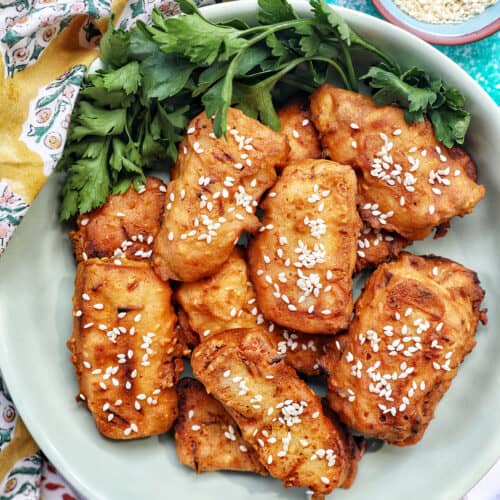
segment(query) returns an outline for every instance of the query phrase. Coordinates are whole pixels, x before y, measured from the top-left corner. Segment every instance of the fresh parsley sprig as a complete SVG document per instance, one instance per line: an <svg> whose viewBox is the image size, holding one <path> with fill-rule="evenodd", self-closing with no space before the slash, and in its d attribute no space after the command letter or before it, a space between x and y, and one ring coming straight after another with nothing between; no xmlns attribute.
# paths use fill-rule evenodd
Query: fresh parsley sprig
<svg viewBox="0 0 500 500"><path fill-rule="evenodd" d="M376 91L374 97L380 104L395 104L404 108L408 122L420 121L426 113L433 123L437 137L448 146L454 142L462 143L470 118L464 108L463 96L420 70L414 69L403 73L392 57L361 37L323 0L311 0L311 17L299 18L287 0L259 0L258 25L250 26L240 20L213 22L205 18L192 0L179 0L184 15L167 19L157 10L153 14L151 27L140 22L130 31L115 30L111 23L101 42L101 58L105 68L87 77L74 110L66 148L57 169L67 172L60 215L63 220L101 206L110 193L124 193L132 183L137 190L144 183L146 171L156 165L169 166L177 160L177 148L189 120L204 109L209 116L214 116L214 132L219 137L226 132L226 116L230 106L235 106L274 129L279 129L280 124L275 107L298 90L310 93L326 81L334 81L348 89L357 90L359 81L352 55L359 50L370 53L381 61L380 65L371 68L365 78Z"/></svg>
<svg viewBox="0 0 500 500"><path fill-rule="evenodd" d="M464 109L465 98L457 89L446 86L441 79L432 79L428 73L421 69L414 67L403 73L391 71L382 66L371 67L363 78L367 79L370 86L377 90L372 98L380 105L394 104L405 109L405 118L408 123L421 122L427 115L433 125L436 138L450 149L455 143L463 145L470 122L470 113Z"/></svg>

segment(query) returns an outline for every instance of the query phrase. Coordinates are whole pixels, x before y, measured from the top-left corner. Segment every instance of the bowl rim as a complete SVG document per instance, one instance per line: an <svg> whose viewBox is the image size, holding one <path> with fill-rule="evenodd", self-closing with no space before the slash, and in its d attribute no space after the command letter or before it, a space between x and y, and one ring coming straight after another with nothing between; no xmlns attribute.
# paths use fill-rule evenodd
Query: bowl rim
<svg viewBox="0 0 500 500"><path fill-rule="evenodd" d="M481 40L495 33L500 30L500 17L496 18L492 22L477 30L468 33L456 35L442 35L425 32L414 27L402 20L387 9L382 0L371 0L376 9L386 20L399 27L409 32L430 43L449 46L458 45L463 45Z"/></svg>

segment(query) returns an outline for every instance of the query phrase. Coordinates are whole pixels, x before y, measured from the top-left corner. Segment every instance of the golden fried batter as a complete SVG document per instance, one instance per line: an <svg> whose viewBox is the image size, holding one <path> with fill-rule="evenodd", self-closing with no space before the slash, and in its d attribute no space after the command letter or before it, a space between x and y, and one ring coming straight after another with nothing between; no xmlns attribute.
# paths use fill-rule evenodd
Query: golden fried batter
<svg viewBox="0 0 500 500"><path fill-rule="evenodd" d="M379 264L390 259L397 257L403 248L411 244L411 243L397 234L377 229L373 229L366 222L358 238L358 244L357 257L355 271L359 272L367 268L375 267Z"/></svg>
<svg viewBox="0 0 500 500"><path fill-rule="evenodd" d="M320 133L322 144L331 159L354 166L357 170L361 217L373 227L396 232L409 240L419 240L430 234L435 227L445 224L454 216L463 216L471 212L475 206L485 196L485 187L476 183L476 169L470 157L459 147L448 149L436 140L431 123L427 120L411 125L406 123L403 110L393 106L378 107L370 97L357 93L340 89L324 84L311 97L311 118Z"/></svg>
<svg viewBox="0 0 500 500"><path fill-rule="evenodd" d="M90 259L79 263L77 270L73 301L74 311L73 333L68 345L80 386L80 398L88 407L94 418L98 429L104 436L115 439L131 439L163 433L171 427L177 415L177 398L174 386L178 376L183 369L183 362L179 357L183 354L175 336L175 316L171 303L171 291L169 285L161 281L152 270L148 262L122 260L119 266L108 260Z"/></svg>
<svg viewBox="0 0 500 500"><path fill-rule="evenodd" d="M277 112L281 122L281 131L287 138L290 149L288 156L288 163L293 163L309 159L316 159L322 157L322 151L318 133L315 128L310 119L309 105L306 99L296 98L291 100Z"/></svg>
<svg viewBox="0 0 500 500"><path fill-rule="evenodd" d="M78 230L69 232L73 243L75 256L78 261L94 257L113 257L120 258L125 257L136 260L149 259L152 253L152 244L159 231L164 208L166 186L161 180L153 177L148 177L143 189L138 192L131 186L125 194L119 195L110 195L103 206L87 214L80 215L77 220Z"/></svg>
<svg viewBox="0 0 500 500"><path fill-rule="evenodd" d="M403 446L414 444L420 440L433 416L435 407L450 385L462 361L475 345L474 337L479 320L486 322L486 312L479 309L484 295L475 273L456 263L440 257L420 257L404 252L397 260L381 265L366 282L365 288L356 305L355 316L347 335L339 339L337 353L333 349L323 358L322 363L328 372L328 402L344 423L366 435L383 439L392 444Z"/></svg>
<svg viewBox="0 0 500 500"><path fill-rule="evenodd" d="M254 288L249 279L249 271L240 249L236 248L221 269L212 276L193 283L182 283L175 293L175 298L182 308L179 312L179 320L183 325L183 336L187 337L187 332L191 330L197 332L202 342L211 335L231 329L255 327L261 325L263 335L268 335L274 344L278 355L286 356L286 361L299 371L308 375L316 375L320 373L318 359L326 350L327 343L331 340L330 336L320 335L310 335L284 330L264 320L257 306ZM188 346L197 345L188 338Z"/></svg>
<svg viewBox="0 0 500 500"><path fill-rule="evenodd" d="M307 333L335 333L348 326L352 311L352 277L356 260L356 246L361 224L356 208L356 175L350 167L326 160L310 160L287 166L272 191L262 205L265 214L261 229L249 245L248 254L252 281L255 286L259 307L266 318L282 326Z"/></svg>
<svg viewBox="0 0 500 500"><path fill-rule="evenodd" d="M230 470L256 472L262 475L268 475L264 466L260 463L256 453L243 438L234 420L217 400L209 396L201 383L191 378L182 378L177 384L177 391L179 399L179 415L175 425L175 438L177 455L181 463L189 467L197 472L223 470Z"/></svg>
<svg viewBox="0 0 500 500"><path fill-rule="evenodd" d="M326 494L339 486L350 483L356 468L360 453L352 438L325 414L320 400L288 364L275 357L274 345L257 329L243 329L225 332L212 336L196 348L192 357L192 366L194 374L205 386L208 392L220 401L237 422L243 437L256 451L260 459L271 475L283 481L285 486L310 487L314 492Z"/></svg>
<svg viewBox="0 0 500 500"><path fill-rule="evenodd" d="M163 280L172 279L191 282L210 275L217 271L228 258L243 230L253 232L259 228L259 221L255 215L257 204L263 192L273 185L276 178L275 166L286 159L288 148L285 136L275 132L235 109L229 109L227 139L223 137L216 139L212 131L212 121L203 113L191 122L186 136L180 146L179 158L172 174L172 180L168 186L165 216L161 230L155 243L153 261L155 270Z"/></svg>

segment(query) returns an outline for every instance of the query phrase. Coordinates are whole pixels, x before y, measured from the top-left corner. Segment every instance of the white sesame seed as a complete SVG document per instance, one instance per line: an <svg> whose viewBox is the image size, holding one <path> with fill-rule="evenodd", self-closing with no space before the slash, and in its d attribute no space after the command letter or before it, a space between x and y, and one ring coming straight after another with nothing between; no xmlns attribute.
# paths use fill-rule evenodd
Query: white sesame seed
<svg viewBox="0 0 500 500"><path fill-rule="evenodd" d="M322 475L321 480L325 485L327 485L331 482L330 481L327 477L323 476Z"/></svg>
<svg viewBox="0 0 500 500"><path fill-rule="evenodd" d="M89 220L88 218L83 218L80 222L81 226L86 226L88 224Z"/></svg>
<svg viewBox="0 0 500 500"><path fill-rule="evenodd" d="M354 123L351 123L350 126L350 128L354 130L358 130L360 128L358 124Z"/></svg>
<svg viewBox="0 0 500 500"><path fill-rule="evenodd" d="M192 425L191 429L194 431L198 431L202 428L200 426L195 424L196 425Z"/></svg>

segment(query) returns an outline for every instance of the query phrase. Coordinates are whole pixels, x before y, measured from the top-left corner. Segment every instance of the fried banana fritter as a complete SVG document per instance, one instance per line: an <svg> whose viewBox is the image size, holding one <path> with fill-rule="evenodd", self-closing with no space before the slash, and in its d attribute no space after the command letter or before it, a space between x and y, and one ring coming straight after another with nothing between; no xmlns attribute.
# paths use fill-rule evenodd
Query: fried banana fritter
<svg viewBox="0 0 500 500"><path fill-rule="evenodd" d="M73 301L74 311L73 333L68 345L80 386L80 398L88 407L94 418L98 429L104 436L115 439L131 439L163 433L171 427L177 415L177 398L174 385L184 365L180 357L183 353L175 335L175 316L171 302L171 291L169 285L161 281L152 270L148 262L122 260L120 266L106 260L90 259L79 263L77 270Z"/></svg>
<svg viewBox="0 0 500 500"><path fill-rule="evenodd" d="M265 213L261 229L249 245L248 255L252 281L255 286L259 307L266 318L282 326L307 333L335 333L347 327L352 313L352 277L356 260L356 246L361 224L356 208L356 177L352 168L326 160L309 160L286 167L277 183L262 205Z"/></svg>
<svg viewBox="0 0 500 500"><path fill-rule="evenodd" d="M198 472L206 471L227 470L255 472L264 476L268 474L264 466L260 463L256 453L243 438L234 420L219 402L208 394L201 383L191 378L182 378L177 384L177 391L179 399L179 415L175 425L175 438L177 455L180 462Z"/></svg>
<svg viewBox="0 0 500 500"><path fill-rule="evenodd" d="M318 133L315 128L310 119L310 112L308 103L306 99L296 98L290 101L277 112L281 122L281 131L287 138L290 149L288 156L288 163L293 163L309 159L314 159L321 158L322 154L322 149Z"/></svg>
<svg viewBox="0 0 500 500"><path fill-rule="evenodd" d="M299 371L308 375L316 375L320 373L319 358L326 351L326 347L331 338L324 335L310 335L284 330L265 320L257 307L254 288L249 279L249 271L241 250L236 248L221 269L211 277L192 283L182 283L175 293L175 298L182 307L178 317L184 325L183 332L191 330L197 332L202 342L210 336L227 330L241 328L251 328L260 325L262 329L262 334L269 336L275 346L277 355L285 356L286 361ZM193 347L193 342L188 340L189 345Z"/></svg>
<svg viewBox="0 0 500 500"><path fill-rule="evenodd" d="M354 166L357 170L361 217L373 227L396 232L408 240L424 239L435 227L445 224L454 216L463 216L471 212L475 206L485 196L485 187L476 183L476 169L470 157L459 147L448 149L436 140L432 125L428 120L410 125L405 121L403 109L393 106L378 107L370 97L324 84L311 97L311 118L320 133L322 144L331 159Z"/></svg>
<svg viewBox="0 0 500 500"><path fill-rule="evenodd" d="M358 244L357 257L355 271L359 272L367 268L375 267L379 264L390 259L397 257L404 248L412 243L395 233L391 233L383 230L374 229L365 223L363 228L358 238Z"/></svg>
<svg viewBox="0 0 500 500"><path fill-rule="evenodd" d="M475 345L474 337L479 320L486 322L486 312L479 309L484 295L475 273L452 261L438 257L420 257L404 252L397 260L381 265L367 281L363 292L357 302L353 321L346 336L339 338L338 351L330 350L321 362L328 373L328 400L331 407L347 425L366 435L382 439L399 446L415 444L420 440L433 416L436 405L450 385L462 361Z"/></svg>
<svg viewBox="0 0 500 500"><path fill-rule="evenodd" d="M227 141L224 137L217 139L212 131L212 122L203 112L190 123L187 134L180 146L179 158L172 173L172 180L168 186L165 214L161 230L155 243L153 261L155 270L161 278L191 282L215 273L229 257L239 237L244 230L254 233L260 225L255 210L262 194L274 184L276 177L275 166L285 161L288 151L286 138L235 109L230 109L228 115Z"/></svg>
<svg viewBox="0 0 500 500"><path fill-rule="evenodd" d="M73 243L75 256L78 262L92 257L124 258L138 260L149 259L152 253L152 244L159 231L164 208L166 188L165 184L159 179L152 177L147 177L147 181L143 188L138 192L131 186L126 193L119 195L110 195L103 206L89 213L77 216L78 231L70 231L70 237Z"/></svg>
<svg viewBox="0 0 500 500"><path fill-rule="evenodd" d="M192 357L192 366L194 374L205 386L208 392L218 399L233 417L240 428L243 438L250 443L271 475L283 481L285 486L310 487L314 492L325 494L340 486L349 484L355 472L360 453L355 443L342 427L335 424L323 411L321 401L288 364L276 357L274 346L258 329L244 329L225 332L212 336L196 348Z"/></svg>

